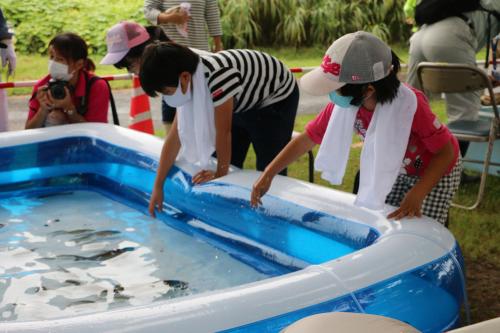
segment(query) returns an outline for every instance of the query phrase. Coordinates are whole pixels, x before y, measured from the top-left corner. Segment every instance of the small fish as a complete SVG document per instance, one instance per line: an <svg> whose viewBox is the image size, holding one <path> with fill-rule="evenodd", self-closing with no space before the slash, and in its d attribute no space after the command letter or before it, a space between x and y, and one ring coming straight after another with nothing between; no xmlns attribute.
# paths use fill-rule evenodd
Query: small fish
<svg viewBox="0 0 500 333"><path fill-rule="evenodd" d="M80 243L94 238L102 238L107 237L121 233L119 232L121 231L111 230L102 230L104 231L99 231L90 233L72 240L76 242L76 243Z"/></svg>
<svg viewBox="0 0 500 333"><path fill-rule="evenodd" d="M54 260L58 259L62 260L85 261L83 260L94 261L103 261L108 260L120 255L125 252L133 251L136 248L132 247L126 247L121 249L111 250L103 253L88 257L81 256L75 255L58 255L54 257L46 257L40 259L50 260Z"/></svg>
<svg viewBox="0 0 500 333"><path fill-rule="evenodd" d="M91 304L96 303L96 301L90 300L81 300L77 301L70 303L66 306L69 306L67 307L80 305L87 304Z"/></svg>
<svg viewBox="0 0 500 333"><path fill-rule="evenodd" d="M72 235L91 232L95 231L92 229L76 229L74 230L68 230L70 231L65 230L55 231L51 233L49 234L53 236L66 235Z"/></svg>
<svg viewBox="0 0 500 333"><path fill-rule="evenodd" d="M86 258L89 260L96 260L103 261L108 260L120 255L125 252L133 251L136 249L133 247L127 247L123 248L109 251L93 256Z"/></svg>
<svg viewBox="0 0 500 333"><path fill-rule="evenodd" d="M68 284L71 284L77 286L81 285L81 282L79 281L69 279L64 281L64 282Z"/></svg>
<svg viewBox="0 0 500 333"><path fill-rule="evenodd" d="M178 280L163 280L163 283L175 289L185 290L189 288L188 282L186 282Z"/></svg>

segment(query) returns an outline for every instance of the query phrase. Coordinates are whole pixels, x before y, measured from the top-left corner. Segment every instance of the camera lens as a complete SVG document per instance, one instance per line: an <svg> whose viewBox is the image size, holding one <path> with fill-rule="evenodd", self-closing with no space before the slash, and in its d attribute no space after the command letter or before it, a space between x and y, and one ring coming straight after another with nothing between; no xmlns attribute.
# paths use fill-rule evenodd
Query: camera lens
<svg viewBox="0 0 500 333"><path fill-rule="evenodd" d="M67 96L66 95L65 89L66 83L65 81L51 81L53 82L49 82L49 88L51 95L53 98L58 100L63 99Z"/></svg>

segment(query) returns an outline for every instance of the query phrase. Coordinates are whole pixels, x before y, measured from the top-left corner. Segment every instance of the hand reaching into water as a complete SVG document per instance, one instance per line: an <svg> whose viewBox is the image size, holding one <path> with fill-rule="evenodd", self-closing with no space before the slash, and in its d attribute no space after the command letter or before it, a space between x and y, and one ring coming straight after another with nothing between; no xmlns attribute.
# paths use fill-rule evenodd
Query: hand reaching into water
<svg viewBox="0 0 500 333"><path fill-rule="evenodd" d="M156 218L155 208L160 214L162 212L163 202L164 197L163 188L160 188L154 187L153 192L150 199L148 208L149 212L152 217Z"/></svg>
<svg viewBox="0 0 500 333"><path fill-rule="evenodd" d="M273 177L270 176L265 172L261 174L261 175L258 179L254 184L252 188L251 199L251 206L255 208L256 207L260 205L262 205L261 198L261 197L265 195L269 189L270 188Z"/></svg>

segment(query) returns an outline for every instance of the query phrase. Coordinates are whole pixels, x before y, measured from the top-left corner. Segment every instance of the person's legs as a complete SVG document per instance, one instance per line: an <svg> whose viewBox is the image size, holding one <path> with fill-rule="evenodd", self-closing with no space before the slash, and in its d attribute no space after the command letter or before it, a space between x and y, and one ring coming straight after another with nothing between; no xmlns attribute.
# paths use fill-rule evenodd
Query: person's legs
<svg viewBox="0 0 500 333"><path fill-rule="evenodd" d="M359 168L355 176L353 187L352 193L355 194L357 194L359 190L360 175L360 171Z"/></svg>
<svg viewBox="0 0 500 333"><path fill-rule="evenodd" d="M291 139L298 105L299 95L298 87L296 86L293 92L285 99L277 103L265 107L261 109L249 111L256 115L255 120L257 121L250 132L251 141L256 153L257 162L256 165L258 171L263 171L267 166L281 151ZM285 176L288 172L285 168L280 174Z"/></svg>
<svg viewBox="0 0 500 333"><path fill-rule="evenodd" d="M8 120L7 107L8 109L7 100L7 93L5 89L0 89L0 132L3 132L8 130ZM2 82L1 77L0 78L0 82Z"/></svg>
<svg viewBox="0 0 500 333"><path fill-rule="evenodd" d="M457 17L451 17L427 27L419 40L423 57L428 61L432 62L459 63L472 65L476 66L476 53L477 41L471 28L461 19ZM480 91L464 93L445 94L448 122L463 120L477 120L479 116L480 104ZM462 156L465 156L470 142L463 141L459 141L460 149ZM477 177L464 176L464 182L474 182L480 179Z"/></svg>
<svg viewBox="0 0 500 333"><path fill-rule="evenodd" d="M411 36L410 42L409 55L408 70L408 75L406 80L408 84L417 89L422 90L417 74L417 70L418 64L422 62L427 61L423 53L423 48L422 41L423 37L426 33L426 26Z"/></svg>
<svg viewBox="0 0 500 333"><path fill-rule="evenodd" d="M425 34L421 40L423 54L427 61L435 62L456 63L476 65L476 51L477 42L471 29L461 18L454 17L443 20L428 27ZM446 102L448 122L459 120L477 120L480 107L480 91L475 92L446 94Z"/></svg>
<svg viewBox="0 0 500 333"><path fill-rule="evenodd" d="M176 108L170 106L166 104L166 103L162 98L162 121L164 125L165 129L165 135L168 133L172 125L176 112Z"/></svg>
<svg viewBox="0 0 500 333"><path fill-rule="evenodd" d="M243 166L250 144L250 138L248 133L245 127L245 120L244 114L233 114L232 126L231 151L231 164L239 168L243 168Z"/></svg>

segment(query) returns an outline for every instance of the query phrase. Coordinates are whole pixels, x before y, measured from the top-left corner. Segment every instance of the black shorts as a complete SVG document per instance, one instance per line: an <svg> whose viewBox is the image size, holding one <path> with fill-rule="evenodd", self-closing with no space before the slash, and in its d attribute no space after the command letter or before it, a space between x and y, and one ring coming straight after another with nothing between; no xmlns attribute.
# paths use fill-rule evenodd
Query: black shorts
<svg viewBox="0 0 500 333"><path fill-rule="evenodd" d="M268 164L272 161L291 139L295 121L299 98L299 92L297 84L292 93L285 99L276 103L261 108L257 108L233 114L232 127L232 151L231 164L236 166L242 168L250 145L251 143L256 153L256 169L262 172ZM279 173L286 176L286 169Z"/></svg>

